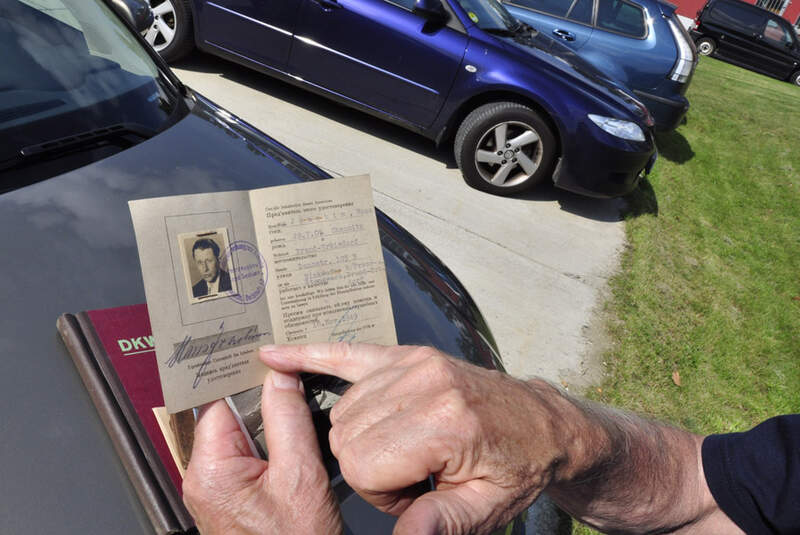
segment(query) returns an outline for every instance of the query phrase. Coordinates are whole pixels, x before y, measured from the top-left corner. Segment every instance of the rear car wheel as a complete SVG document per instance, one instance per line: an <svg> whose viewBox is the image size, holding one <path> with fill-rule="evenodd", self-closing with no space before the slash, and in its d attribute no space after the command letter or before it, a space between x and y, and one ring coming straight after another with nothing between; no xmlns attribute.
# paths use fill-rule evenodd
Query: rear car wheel
<svg viewBox="0 0 800 535"><path fill-rule="evenodd" d="M696 46L698 53L705 56L709 56L712 55L716 48L716 44L712 39L708 38L702 38L696 42Z"/></svg>
<svg viewBox="0 0 800 535"><path fill-rule="evenodd" d="M800 86L800 70L795 72L789 77L789 79L790 83Z"/></svg>
<svg viewBox="0 0 800 535"><path fill-rule="evenodd" d="M552 169L556 154L556 143L554 134L545 121L528 106L512 102L495 102L478 107L465 118L457 132L454 146L455 158L465 180L471 186L481 190L500 195L508 195L525 190L552 176Z"/></svg>
<svg viewBox="0 0 800 535"><path fill-rule="evenodd" d="M193 24L188 0L149 0L154 19L151 27L141 33L146 41L168 62L176 61L191 51L194 46L193 37Z"/></svg>

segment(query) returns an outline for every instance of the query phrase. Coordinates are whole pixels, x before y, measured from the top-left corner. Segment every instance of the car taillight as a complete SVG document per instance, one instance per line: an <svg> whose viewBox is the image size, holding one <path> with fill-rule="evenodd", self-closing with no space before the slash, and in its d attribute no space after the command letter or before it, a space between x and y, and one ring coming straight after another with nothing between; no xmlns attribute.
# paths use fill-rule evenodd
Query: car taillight
<svg viewBox="0 0 800 535"><path fill-rule="evenodd" d="M666 19L673 35L678 51L678 56L675 64L670 74L669 78L680 83L688 83L696 63L696 52L693 44L681 22L677 20L674 15Z"/></svg>

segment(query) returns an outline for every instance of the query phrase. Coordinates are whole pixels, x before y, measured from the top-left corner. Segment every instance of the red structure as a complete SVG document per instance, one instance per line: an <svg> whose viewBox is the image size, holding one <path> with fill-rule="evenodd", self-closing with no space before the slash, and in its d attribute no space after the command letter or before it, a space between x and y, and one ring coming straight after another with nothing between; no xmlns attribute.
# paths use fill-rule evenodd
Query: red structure
<svg viewBox="0 0 800 535"><path fill-rule="evenodd" d="M743 0L749 3L762 7L782 16L794 26L800 29L800 0ZM678 7L677 10L678 14L684 17L695 19L697 13L705 4L707 0L673 0Z"/></svg>

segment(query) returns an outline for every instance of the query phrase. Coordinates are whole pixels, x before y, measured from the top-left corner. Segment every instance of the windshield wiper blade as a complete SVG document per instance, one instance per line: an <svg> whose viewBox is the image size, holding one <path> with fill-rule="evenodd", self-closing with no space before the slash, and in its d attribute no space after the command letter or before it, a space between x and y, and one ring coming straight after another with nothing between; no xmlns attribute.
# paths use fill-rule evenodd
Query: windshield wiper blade
<svg viewBox="0 0 800 535"><path fill-rule="evenodd" d="M135 123L120 123L105 127L89 130L23 147L17 150L16 154L3 161L0 157L0 170L5 170L21 166L26 166L44 160L50 160L79 151L98 147L122 141L131 146L154 136L157 132L151 129Z"/></svg>
<svg viewBox="0 0 800 535"><path fill-rule="evenodd" d="M479 28L486 32L494 35L510 37L516 35L516 32L510 29L506 28Z"/></svg>
<svg viewBox="0 0 800 535"><path fill-rule="evenodd" d="M534 27L522 21L518 21L518 23L513 30L515 34L519 35L530 36L536 36L539 32Z"/></svg>
<svg viewBox="0 0 800 535"><path fill-rule="evenodd" d="M149 139L157 133L153 130L134 123L122 123L106 127L90 130L24 147L19 150L19 155L24 158L37 157L60 152L89 147L103 141L133 134L144 139Z"/></svg>

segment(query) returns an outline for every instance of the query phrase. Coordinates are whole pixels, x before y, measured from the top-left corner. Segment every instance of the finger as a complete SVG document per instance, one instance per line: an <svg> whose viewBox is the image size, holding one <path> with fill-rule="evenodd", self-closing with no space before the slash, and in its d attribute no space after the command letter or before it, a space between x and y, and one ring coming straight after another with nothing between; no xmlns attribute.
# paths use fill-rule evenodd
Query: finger
<svg viewBox="0 0 800 535"><path fill-rule="evenodd" d="M203 518L209 503L217 503L258 478L267 466L263 460L252 457L248 443L235 418L224 400L219 400L205 407L196 426L191 457L182 484L184 502L197 520Z"/></svg>
<svg viewBox="0 0 800 535"><path fill-rule="evenodd" d="M397 517L403 513L415 500L425 493L431 490L430 482L427 478L426 480L418 483L409 487L393 493L385 493L371 494L366 501L379 510L383 512Z"/></svg>
<svg viewBox="0 0 800 535"><path fill-rule="evenodd" d="M418 394L414 393L398 396L388 395L383 392L378 391L366 394L357 402L348 406L334 418L334 413L345 398L340 399L331 411L331 419L330 446L333 453L338 456L342 449L351 443L374 440L373 427L379 427L386 420L391 420L388 426L397 429L398 421L402 422L405 415L413 415L426 407L428 400L426 393ZM365 437L360 436L365 433Z"/></svg>
<svg viewBox="0 0 800 535"><path fill-rule="evenodd" d="M488 484L480 481L474 481L464 485L445 490L438 490L426 493L410 504L397 520L393 535L432 535L441 533L460 534L483 532L489 533L505 518L501 507L490 507L485 495L487 492L491 496L495 493L495 489L491 489Z"/></svg>
<svg viewBox="0 0 800 535"><path fill-rule="evenodd" d="M440 392L454 388L454 376L459 375L459 368L463 363L430 349L430 355L423 358L405 359L402 365L396 364L378 371L353 385L331 410L330 417L333 424L349 421L364 416L362 423L367 424L375 422L392 413L401 411L422 399L423 403L435 397ZM416 354L423 353L424 349L418 349Z"/></svg>
<svg viewBox="0 0 800 535"><path fill-rule="evenodd" d="M367 378L364 378L351 386L347 390L331 409L330 416L331 423L334 424L347 414L352 406L357 410L362 409L366 402L365 400L370 399L374 404L376 396L378 399L386 393L387 389L398 382L403 375L405 367L389 367L375 372Z"/></svg>
<svg viewBox="0 0 800 535"><path fill-rule="evenodd" d="M363 430L355 439L346 426L334 426L331 431L331 447L338 460L342 473L348 484L366 500L377 507L381 507L385 501L384 495L391 497L404 489L427 479L429 475L442 472L447 465L448 453L442 446L442 438L433 427L426 423L424 415L402 413L385 419Z"/></svg>
<svg viewBox="0 0 800 535"><path fill-rule="evenodd" d="M267 374L262 391L262 402L261 406L265 438L270 460L270 472L286 472L303 465L316 464L323 470L321 455L315 430L300 380L296 374L289 374L273 370Z"/></svg>
<svg viewBox="0 0 800 535"><path fill-rule="evenodd" d="M354 383L380 369L389 366L412 353L415 348L408 346L384 346L372 344L358 344L336 343L334 344L323 344L264 346L260 348L260 358L268 367L285 372L312 372L333 375Z"/></svg>
<svg viewBox="0 0 800 535"><path fill-rule="evenodd" d="M249 445L237 421L224 400L218 400L208 405L202 410L201 415L196 425L191 459L204 462L212 461L234 457L251 456Z"/></svg>

